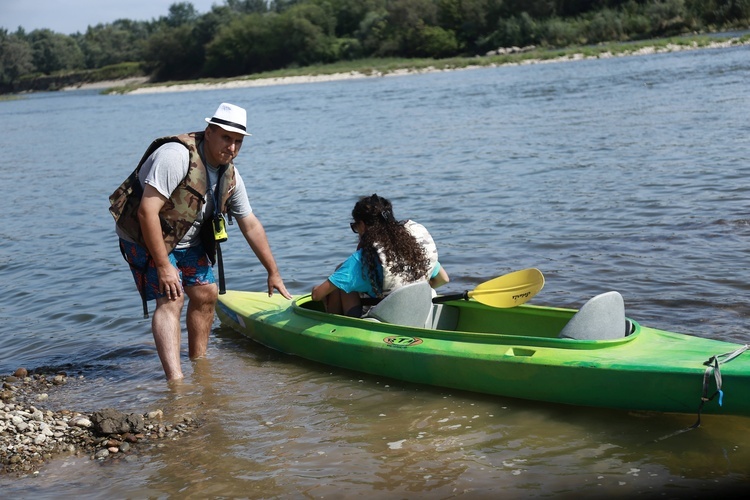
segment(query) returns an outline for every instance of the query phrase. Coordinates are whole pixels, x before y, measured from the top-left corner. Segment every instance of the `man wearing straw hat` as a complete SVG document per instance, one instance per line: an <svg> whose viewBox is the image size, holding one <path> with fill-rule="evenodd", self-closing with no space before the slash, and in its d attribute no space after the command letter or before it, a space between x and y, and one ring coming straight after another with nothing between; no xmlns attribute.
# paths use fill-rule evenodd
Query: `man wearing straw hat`
<svg viewBox="0 0 750 500"><path fill-rule="evenodd" d="M226 241L225 216L235 218L242 233L268 274L267 282L269 296L276 290L287 299L292 298L285 287L275 262L264 228L252 211L242 178L233 163L240 150L244 137L248 136L245 109L229 103L221 103L212 118L206 118L207 126L204 131L156 139L147 150L133 173L110 197L110 211L115 218L122 253L129 264L143 301L144 315L148 317L147 300L156 299L156 306L152 320L152 331L157 349L167 380L171 381L183 378L180 361L181 316L185 296L189 298L186 318L190 359L205 356L219 292L212 269L218 251L221 286L223 278L219 242Z"/></svg>

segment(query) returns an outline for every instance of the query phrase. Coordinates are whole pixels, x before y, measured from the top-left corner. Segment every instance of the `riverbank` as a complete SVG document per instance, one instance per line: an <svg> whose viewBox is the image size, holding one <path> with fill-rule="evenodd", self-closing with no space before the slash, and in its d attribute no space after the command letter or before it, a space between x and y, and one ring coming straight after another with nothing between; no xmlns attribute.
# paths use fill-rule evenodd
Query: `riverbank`
<svg viewBox="0 0 750 500"><path fill-rule="evenodd" d="M704 39L687 40L682 43L667 41L660 44L650 44L638 43L590 47L584 49L559 51L541 51L535 48L513 48L495 51L482 57L460 60L433 61L426 63L422 60L414 61L412 67L402 67L384 62L382 67L371 67L346 71L337 71L333 68L310 68L311 74L303 74L283 76L257 75L220 81L198 81L186 83L173 82L157 84L131 82L110 88L105 92L120 94L146 94L244 88L278 85L285 85L384 77L389 77L494 67L566 62L619 57L639 56L702 49L715 49L750 45L750 38L746 36L721 39L714 41Z"/></svg>
<svg viewBox="0 0 750 500"><path fill-rule="evenodd" d="M0 474L35 475L48 460L64 455L87 456L92 460L130 460L143 450L158 445L157 441L165 438L174 439L200 424L199 420L190 415L181 416L178 423L165 422L163 411L159 409L141 413L125 413L109 408L88 412L49 408L47 404L51 393L67 385L87 383L83 376L71 377L64 372L52 373L36 373L20 367L11 375L0 378Z"/></svg>
<svg viewBox="0 0 750 500"><path fill-rule="evenodd" d="M107 80L89 83L83 83L62 88L61 91L69 91L83 89L104 90L116 87L138 86L147 84L149 80L148 77L133 77L120 80Z"/></svg>

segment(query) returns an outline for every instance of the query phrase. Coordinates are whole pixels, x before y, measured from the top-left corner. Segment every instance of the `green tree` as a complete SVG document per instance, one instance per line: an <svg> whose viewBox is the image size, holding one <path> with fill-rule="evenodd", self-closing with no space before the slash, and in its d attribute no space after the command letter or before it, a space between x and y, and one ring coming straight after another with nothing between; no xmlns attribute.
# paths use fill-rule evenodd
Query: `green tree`
<svg viewBox="0 0 750 500"><path fill-rule="evenodd" d="M67 35L55 33L48 29L33 30L29 35L29 40L31 44L34 65L38 71L48 74L59 71L66 71L82 69L84 66L84 59L82 51L74 39Z"/></svg>
<svg viewBox="0 0 750 500"><path fill-rule="evenodd" d="M503 0L438 0L438 17L440 26L455 33L456 38L461 48L471 53L484 50L482 42L494 29L498 22L503 5Z"/></svg>
<svg viewBox="0 0 750 500"><path fill-rule="evenodd" d="M356 36L362 22L370 11L384 11L388 0L310 0L310 2L325 8L335 19L335 33L337 37L347 38Z"/></svg>
<svg viewBox="0 0 750 500"><path fill-rule="evenodd" d="M236 17L220 29L215 37L206 47L206 59L204 73L208 76L234 76L275 69L278 56L278 48L271 43L272 37L271 19L279 14L264 15L256 14L248 14Z"/></svg>
<svg viewBox="0 0 750 500"><path fill-rule="evenodd" d="M149 33L146 23L122 19L110 24L100 24L94 27L89 26L85 34L75 36L83 53L86 68L94 69L109 65L125 62L135 62L143 60L143 48Z"/></svg>
<svg viewBox="0 0 750 500"><path fill-rule="evenodd" d="M274 18L273 33L275 44L279 47L280 59L280 67L291 65L298 65L303 66L318 63L333 62L337 57L336 50L335 27L336 21L329 6L323 6L310 3L301 3L290 8Z"/></svg>
<svg viewBox="0 0 750 500"><path fill-rule="evenodd" d="M196 43L193 34L193 26L189 24L184 24L176 27L165 27L153 34L146 42L144 52L144 66L147 72L151 73L154 80L175 80L195 78L200 75L203 67L202 47Z"/></svg>
<svg viewBox="0 0 750 500"><path fill-rule="evenodd" d="M385 52L383 46L388 38L389 25L388 24L388 13L385 9L368 12L360 23L357 33L357 37L362 48L363 55L369 56Z"/></svg>
<svg viewBox="0 0 750 500"><path fill-rule="evenodd" d="M229 9L234 12L243 14L254 13L264 13L269 11L268 1L264 0L226 0L226 4ZM216 5L214 5L214 9L216 9Z"/></svg>
<svg viewBox="0 0 750 500"><path fill-rule="evenodd" d="M291 8L296 5L306 3L307 0L269 0L269 10L273 12L280 13Z"/></svg>
<svg viewBox="0 0 750 500"><path fill-rule="evenodd" d="M0 86L11 88L14 83L22 76L34 72L33 56L30 44L24 39L22 30L19 34L8 34L7 30L0 29Z"/></svg>
<svg viewBox="0 0 750 500"><path fill-rule="evenodd" d="M213 40L206 46L206 74L212 76L233 76L277 69L297 65L302 66L316 63L331 62L337 59L337 41L334 35L335 29L335 18L322 6L309 3L300 3L292 6L280 13L258 14L251 14L240 16L221 29Z"/></svg>
<svg viewBox="0 0 750 500"><path fill-rule="evenodd" d="M39 29L27 35L22 29L13 35L0 30L0 84L10 82L35 72L51 73L82 68L94 69L126 62L139 62L159 80L193 78L203 76L234 76L276 69L371 56L422 57L446 57L459 54L480 54L499 47L534 45L552 46L634 39L677 34L693 30L747 26L750 21L750 0L222 0L216 0L210 11L200 16L190 0L171 3L166 15L151 21L118 20L111 24L90 26L85 34L63 35Z"/></svg>
<svg viewBox="0 0 750 500"><path fill-rule="evenodd" d="M506 16L520 16L523 12L535 19L541 19L550 17L554 15L556 11L556 0L505 0L503 4Z"/></svg>
<svg viewBox="0 0 750 500"><path fill-rule="evenodd" d="M167 26L175 28L187 24L192 24L197 20L198 14L192 3L188 2L178 2L170 5L168 9L168 16L160 18Z"/></svg>
<svg viewBox="0 0 750 500"><path fill-rule="evenodd" d="M747 22L750 18L750 0L685 0L686 8L695 16L710 25L717 25L730 24L739 21L743 21Z"/></svg>
<svg viewBox="0 0 750 500"><path fill-rule="evenodd" d="M377 25L370 25L377 30L368 34L372 37L366 42L366 46L373 46L375 41L379 43L374 53L378 56L398 56L413 57L421 53L420 43L421 39L420 34L428 26L438 26L438 11L436 2L432 0L393 0L387 4L387 16L381 17Z"/></svg>

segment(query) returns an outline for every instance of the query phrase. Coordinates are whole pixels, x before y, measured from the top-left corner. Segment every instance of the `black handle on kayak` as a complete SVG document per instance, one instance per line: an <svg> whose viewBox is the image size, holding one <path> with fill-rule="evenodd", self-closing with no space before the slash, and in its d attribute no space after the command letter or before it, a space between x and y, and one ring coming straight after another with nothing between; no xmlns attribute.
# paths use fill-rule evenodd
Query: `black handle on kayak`
<svg viewBox="0 0 750 500"><path fill-rule="evenodd" d="M467 290L465 292L457 294L447 295L434 297L432 300L433 303L436 304L442 303L454 300L461 300L459 299L469 300L469 295Z"/></svg>

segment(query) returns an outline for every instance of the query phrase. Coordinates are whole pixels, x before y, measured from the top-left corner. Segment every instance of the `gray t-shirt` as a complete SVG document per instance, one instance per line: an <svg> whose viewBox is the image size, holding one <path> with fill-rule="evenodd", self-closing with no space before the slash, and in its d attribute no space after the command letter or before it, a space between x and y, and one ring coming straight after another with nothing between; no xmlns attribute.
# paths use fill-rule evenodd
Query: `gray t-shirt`
<svg viewBox="0 0 750 500"><path fill-rule="evenodd" d="M189 153L187 148L181 144L172 142L161 146L144 162L139 173L139 179L143 187L150 185L166 198L170 198L172 193L186 176L189 168ZM207 202L192 227L175 248L182 249L200 244L200 229L206 213L212 214L214 205L213 196L218 178L218 169L207 164L209 177L209 189L206 195ZM249 215L252 211L244 183L237 169L235 169L236 187L230 197L228 204L229 210L235 218L241 219ZM117 228L117 235L126 240L130 239Z"/></svg>

